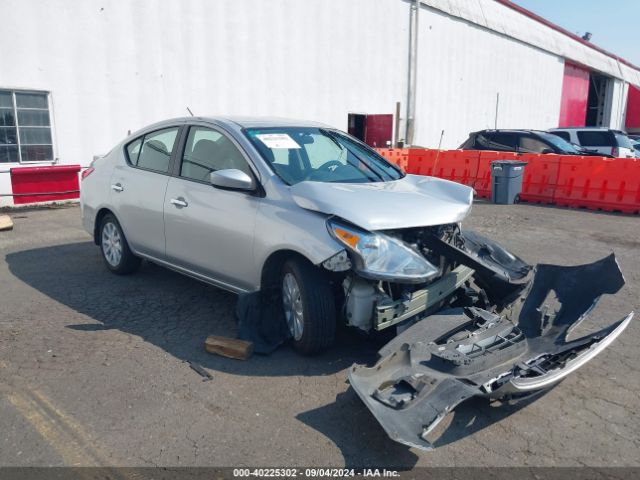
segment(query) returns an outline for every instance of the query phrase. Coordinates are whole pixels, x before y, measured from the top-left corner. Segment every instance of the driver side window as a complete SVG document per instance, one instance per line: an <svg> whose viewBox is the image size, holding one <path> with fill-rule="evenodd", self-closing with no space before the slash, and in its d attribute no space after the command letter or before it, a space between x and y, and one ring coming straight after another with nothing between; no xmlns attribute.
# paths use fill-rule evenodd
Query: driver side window
<svg viewBox="0 0 640 480"><path fill-rule="evenodd" d="M208 182L210 173L218 170L229 169L238 169L250 175L250 169L240 151L224 134L210 128L193 126L190 128L180 168L180 177L201 181Z"/></svg>

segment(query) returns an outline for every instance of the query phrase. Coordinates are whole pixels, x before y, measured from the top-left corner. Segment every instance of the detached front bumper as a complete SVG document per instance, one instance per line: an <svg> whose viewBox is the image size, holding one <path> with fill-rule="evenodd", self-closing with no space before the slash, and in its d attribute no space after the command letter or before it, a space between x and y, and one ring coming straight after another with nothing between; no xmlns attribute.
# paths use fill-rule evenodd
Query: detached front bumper
<svg viewBox="0 0 640 480"><path fill-rule="evenodd" d="M615 294L624 284L624 280L613 255L592 264L574 267L539 265L535 267L532 280L517 298L498 315L478 308L454 309L426 318L406 330L379 351L381 359L371 368L355 365L350 369L349 382L392 439L404 444L426 450L433 448L427 437L436 425L461 402L473 397L504 399L520 398L550 388L605 349L625 330L633 317L633 313L601 330L575 340L568 340L567 336L575 326L585 319L603 294Z"/></svg>

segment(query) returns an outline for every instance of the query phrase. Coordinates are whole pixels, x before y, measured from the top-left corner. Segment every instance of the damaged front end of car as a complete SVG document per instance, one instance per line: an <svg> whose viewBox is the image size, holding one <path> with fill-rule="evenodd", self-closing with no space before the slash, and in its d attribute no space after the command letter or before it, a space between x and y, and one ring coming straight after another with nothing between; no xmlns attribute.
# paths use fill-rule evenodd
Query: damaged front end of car
<svg viewBox="0 0 640 480"><path fill-rule="evenodd" d="M378 232L368 232L339 220L331 219L328 223L329 230L346 248L323 263L324 268L336 272L343 272L342 283L345 300L344 310L346 324L367 332L383 330L396 325L403 329L425 317L445 308L458 306L503 309L531 279L531 267L496 243L471 231L461 231L458 223L428 227L418 227Z"/></svg>
<svg viewBox="0 0 640 480"><path fill-rule="evenodd" d="M572 329L587 317L603 294L615 294L625 283L614 255L588 265L568 267L542 264L531 266L496 243L474 232L461 230L458 224L370 233L339 221L329 221L330 232L347 248L324 263L324 267L335 272L343 272L344 314L347 324L365 331L378 331L395 326L399 334L379 351L380 360L372 367L354 365L349 372L349 383L393 440L427 451L433 447L428 437L438 423L459 404L473 397L507 400L521 399L552 387L603 350L624 331L633 317L633 313L606 328L577 339L567 339Z"/></svg>

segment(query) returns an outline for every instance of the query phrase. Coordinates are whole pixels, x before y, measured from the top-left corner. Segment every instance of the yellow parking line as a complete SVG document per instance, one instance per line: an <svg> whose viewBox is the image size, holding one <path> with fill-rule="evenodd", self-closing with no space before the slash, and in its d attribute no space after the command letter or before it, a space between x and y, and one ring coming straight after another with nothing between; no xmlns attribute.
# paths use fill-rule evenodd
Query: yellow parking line
<svg viewBox="0 0 640 480"><path fill-rule="evenodd" d="M56 407L40 392L33 392L35 399L30 398L17 392L10 392L7 397L9 401L15 408L35 429L60 456L67 466L96 466L106 464L92 446L92 441L79 424L69 416Z"/></svg>
<svg viewBox="0 0 640 480"><path fill-rule="evenodd" d="M30 391L38 402L48 410L69 430L72 435L74 435L79 442L85 446L85 450L89 449L93 457L98 460L100 464L105 464L103 457L98 453L94 447L95 443L93 439L84 429L79 422L56 406L41 392L35 389Z"/></svg>

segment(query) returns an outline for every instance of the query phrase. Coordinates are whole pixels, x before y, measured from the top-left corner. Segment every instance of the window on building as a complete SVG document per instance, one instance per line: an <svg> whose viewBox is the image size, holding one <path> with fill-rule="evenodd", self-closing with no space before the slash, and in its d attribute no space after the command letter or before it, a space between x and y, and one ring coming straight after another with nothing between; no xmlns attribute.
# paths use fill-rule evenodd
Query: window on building
<svg viewBox="0 0 640 480"><path fill-rule="evenodd" d="M48 96L47 92L35 92L4 90L0 89L0 163L17 162L28 162L53 161L53 147Z"/></svg>

